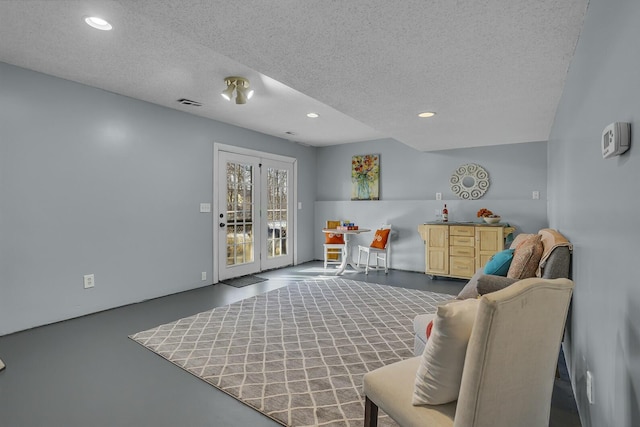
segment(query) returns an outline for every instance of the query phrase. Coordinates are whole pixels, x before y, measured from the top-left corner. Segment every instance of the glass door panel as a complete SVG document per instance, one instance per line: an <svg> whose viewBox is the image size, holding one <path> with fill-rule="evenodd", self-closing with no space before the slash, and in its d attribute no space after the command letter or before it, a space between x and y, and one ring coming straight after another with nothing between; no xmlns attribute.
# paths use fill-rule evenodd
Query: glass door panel
<svg viewBox="0 0 640 427"><path fill-rule="evenodd" d="M220 280L254 273L260 270L259 258L256 254L257 246L255 241L257 228L259 229L260 223L255 221L259 216L259 190L259 163L257 158L230 153L221 152L219 162L220 182L226 182L226 191L221 192L219 206L226 206L226 210L219 214L220 221L219 226L220 233L219 246L220 250L219 265L220 270L218 276Z"/></svg>
<svg viewBox="0 0 640 427"><path fill-rule="evenodd" d="M275 268L293 264L293 257L290 244L291 230L289 218L293 205L293 199L290 195L291 190L292 164L263 159L262 169L263 183L263 198L266 202L266 228L266 248L266 256L263 262L263 268Z"/></svg>

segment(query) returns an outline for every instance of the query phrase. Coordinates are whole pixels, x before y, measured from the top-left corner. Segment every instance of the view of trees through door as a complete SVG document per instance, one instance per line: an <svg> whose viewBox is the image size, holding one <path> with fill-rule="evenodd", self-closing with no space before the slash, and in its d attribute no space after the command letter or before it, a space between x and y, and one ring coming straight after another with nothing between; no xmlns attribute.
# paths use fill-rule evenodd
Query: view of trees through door
<svg viewBox="0 0 640 427"><path fill-rule="evenodd" d="M253 263L255 259L254 243L255 239L254 226L255 211L254 196L255 191L254 180L255 164L227 161L226 167L226 266L232 266Z"/></svg>
<svg viewBox="0 0 640 427"><path fill-rule="evenodd" d="M274 257L287 254L287 219L288 211L287 206L288 192L287 183L288 179L286 170L280 170L273 168L267 168L267 218L268 230L267 234L268 242L267 248L268 252L268 257Z"/></svg>

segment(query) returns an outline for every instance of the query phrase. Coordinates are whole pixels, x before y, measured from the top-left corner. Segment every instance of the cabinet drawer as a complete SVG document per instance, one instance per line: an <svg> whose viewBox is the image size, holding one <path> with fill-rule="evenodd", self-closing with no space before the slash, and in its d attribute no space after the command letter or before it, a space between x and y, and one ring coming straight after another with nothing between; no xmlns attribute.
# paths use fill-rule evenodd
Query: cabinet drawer
<svg viewBox="0 0 640 427"><path fill-rule="evenodd" d="M475 228L472 226L450 226L450 235L455 236L467 236L474 237L475 235Z"/></svg>
<svg viewBox="0 0 640 427"><path fill-rule="evenodd" d="M465 257L469 257L473 258L475 254L475 251L473 247L467 246L453 246L451 247L450 248L450 255L453 256Z"/></svg>
<svg viewBox="0 0 640 427"><path fill-rule="evenodd" d="M474 258L459 257L455 257L451 256L450 259L450 274L454 276L470 277L473 276L475 268L475 262Z"/></svg>
<svg viewBox="0 0 640 427"><path fill-rule="evenodd" d="M453 246L461 246L474 247L475 245L475 238L472 236L468 237L460 236L451 236L450 241L450 245Z"/></svg>

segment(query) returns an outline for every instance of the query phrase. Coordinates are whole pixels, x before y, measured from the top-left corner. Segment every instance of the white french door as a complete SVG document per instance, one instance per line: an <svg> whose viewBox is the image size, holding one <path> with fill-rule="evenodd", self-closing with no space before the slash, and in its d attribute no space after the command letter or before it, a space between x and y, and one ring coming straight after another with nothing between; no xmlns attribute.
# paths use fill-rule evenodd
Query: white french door
<svg viewBox="0 0 640 427"><path fill-rule="evenodd" d="M227 152L220 152L218 167L219 180L218 191L219 198L218 203L219 210L218 221L218 280L250 274L260 271L259 255L256 254L256 236L260 235L260 223L259 218L260 212L259 159L253 157Z"/></svg>
<svg viewBox="0 0 640 427"><path fill-rule="evenodd" d="M217 228L218 232L217 247L218 280L256 273L263 270L285 266L293 263L293 177L293 163L224 151L219 151L217 188L218 200Z"/></svg>
<svg viewBox="0 0 640 427"><path fill-rule="evenodd" d="M262 252L261 261L261 270L271 269L293 264L293 227L291 227L293 216L293 164L274 160L262 159L261 165L262 191L261 203L263 215L261 216L263 229L261 235L264 239L261 245Z"/></svg>

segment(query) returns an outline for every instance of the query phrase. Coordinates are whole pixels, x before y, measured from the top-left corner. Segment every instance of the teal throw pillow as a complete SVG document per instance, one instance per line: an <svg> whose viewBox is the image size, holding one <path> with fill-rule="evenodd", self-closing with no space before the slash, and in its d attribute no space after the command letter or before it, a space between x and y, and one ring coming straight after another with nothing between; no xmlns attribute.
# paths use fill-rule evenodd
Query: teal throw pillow
<svg viewBox="0 0 640 427"><path fill-rule="evenodd" d="M512 261L514 252L514 249L507 249L493 255L487 263L484 268L484 274L489 274L493 275L506 276Z"/></svg>

